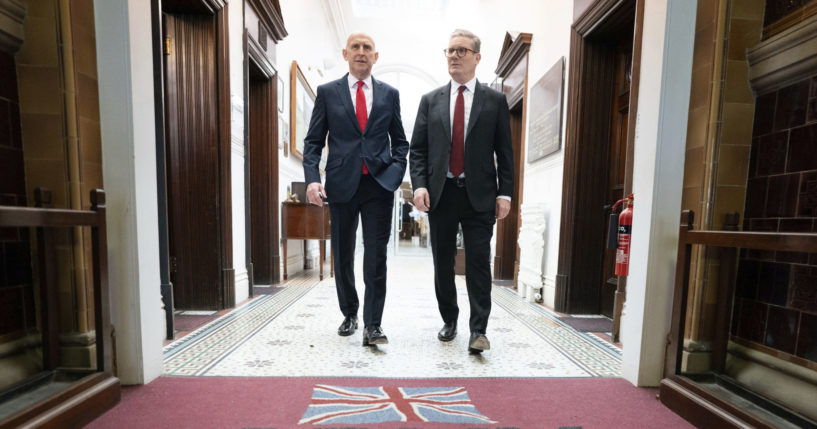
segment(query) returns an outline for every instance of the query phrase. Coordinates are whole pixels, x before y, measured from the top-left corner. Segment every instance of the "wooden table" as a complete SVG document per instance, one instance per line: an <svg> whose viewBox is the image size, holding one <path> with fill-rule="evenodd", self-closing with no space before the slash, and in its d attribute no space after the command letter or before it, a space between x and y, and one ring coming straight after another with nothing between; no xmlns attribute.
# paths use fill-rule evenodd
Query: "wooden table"
<svg viewBox="0 0 817 429"><path fill-rule="evenodd" d="M283 279L287 280L287 239L304 239L304 261L306 265L306 240L312 239L321 241L319 262L320 270L320 280L323 280L323 264L325 260L325 241L331 237L329 206L325 203L322 207L299 202L283 202L281 211L282 221L283 256ZM333 276L333 253L330 245L330 276Z"/></svg>

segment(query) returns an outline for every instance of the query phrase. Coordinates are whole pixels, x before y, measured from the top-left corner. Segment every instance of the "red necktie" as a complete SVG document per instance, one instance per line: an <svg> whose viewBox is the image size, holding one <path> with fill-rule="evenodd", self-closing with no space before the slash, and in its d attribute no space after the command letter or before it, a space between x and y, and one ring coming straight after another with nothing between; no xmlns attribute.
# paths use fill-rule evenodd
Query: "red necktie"
<svg viewBox="0 0 817 429"><path fill-rule="evenodd" d="M459 93L456 100L454 112L452 134L452 139L449 170L454 177L458 177L464 172L464 101L463 92L467 87L463 85L458 88Z"/></svg>
<svg viewBox="0 0 817 429"><path fill-rule="evenodd" d="M367 111L366 100L365 95L363 91L363 86L364 82L359 80L357 84L356 101L356 116L362 133L364 131L367 123ZM362 174L369 174L368 169L364 161L362 168Z"/></svg>

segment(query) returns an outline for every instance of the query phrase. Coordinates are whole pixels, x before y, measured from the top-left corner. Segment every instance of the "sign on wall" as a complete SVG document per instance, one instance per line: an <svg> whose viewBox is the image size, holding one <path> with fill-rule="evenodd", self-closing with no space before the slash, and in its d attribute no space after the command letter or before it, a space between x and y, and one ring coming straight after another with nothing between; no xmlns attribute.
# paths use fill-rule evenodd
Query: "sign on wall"
<svg viewBox="0 0 817 429"><path fill-rule="evenodd" d="M562 56L551 68L530 90L529 115L530 120L529 125L527 162L532 163L553 153L560 149L561 133L565 60Z"/></svg>

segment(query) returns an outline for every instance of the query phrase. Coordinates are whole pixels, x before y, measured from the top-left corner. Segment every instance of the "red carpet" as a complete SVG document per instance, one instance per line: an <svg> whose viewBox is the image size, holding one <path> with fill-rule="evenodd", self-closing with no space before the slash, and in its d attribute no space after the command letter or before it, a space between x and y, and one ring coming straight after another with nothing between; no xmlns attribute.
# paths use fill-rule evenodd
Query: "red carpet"
<svg viewBox="0 0 817 429"><path fill-rule="evenodd" d="M310 427L327 428L433 428L568 428L687 428L692 426L660 404L656 398L657 389L640 389L618 378L556 379L400 379L346 378L219 378L215 377L185 378L162 377L147 385L124 388L122 403L87 427L94 428L302 428ZM298 424L310 403L315 385L326 385L350 387L385 387L385 391L396 392L396 388L433 387L464 387L468 398L479 413L495 423L426 423L414 421L373 424Z"/></svg>

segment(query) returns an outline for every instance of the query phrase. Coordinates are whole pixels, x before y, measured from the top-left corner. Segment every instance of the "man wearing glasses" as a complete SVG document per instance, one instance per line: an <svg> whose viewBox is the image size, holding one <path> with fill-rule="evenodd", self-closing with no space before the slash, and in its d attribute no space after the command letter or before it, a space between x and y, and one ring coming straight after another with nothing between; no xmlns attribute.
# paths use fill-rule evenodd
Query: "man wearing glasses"
<svg viewBox="0 0 817 429"><path fill-rule="evenodd" d="M487 323L491 308L490 244L496 219L501 219L508 215L513 185L513 165L509 107L504 95L479 83L475 77L475 70L480 60L480 38L467 30L457 30L452 33L445 53L452 82L423 96L420 103L410 146L410 170L416 208L429 212L430 234L435 270L435 289L438 305L444 324L438 335L439 341L450 341L456 338L459 309L457 305L454 272L458 226L462 225L466 258L466 283L471 311L469 325L471 334L468 345L469 352L478 353L491 348L486 333Z"/></svg>
<svg viewBox="0 0 817 429"><path fill-rule="evenodd" d="M372 38L368 34L354 33L348 37L347 44L342 53L349 66L349 72L339 79L319 86L308 131L304 140L303 165L307 186L307 197L310 203L322 206L324 198L329 201L332 243L335 259L334 273L339 304L344 319L338 330L340 336L351 336L358 327L357 315L359 300L355 285L354 268L355 243L359 217L362 224L364 245L363 278L365 289L363 301L363 346L389 343L380 326L385 301L387 244L391 230L391 216L394 202L393 193L402 182L406 168L408 147L401 120L399 94L396 89L371 77L371 71L379 56ZM322 151L327 142L328 133L328 159L325 167L326 177L325 189L321 182L319 166Z"/></svg>

